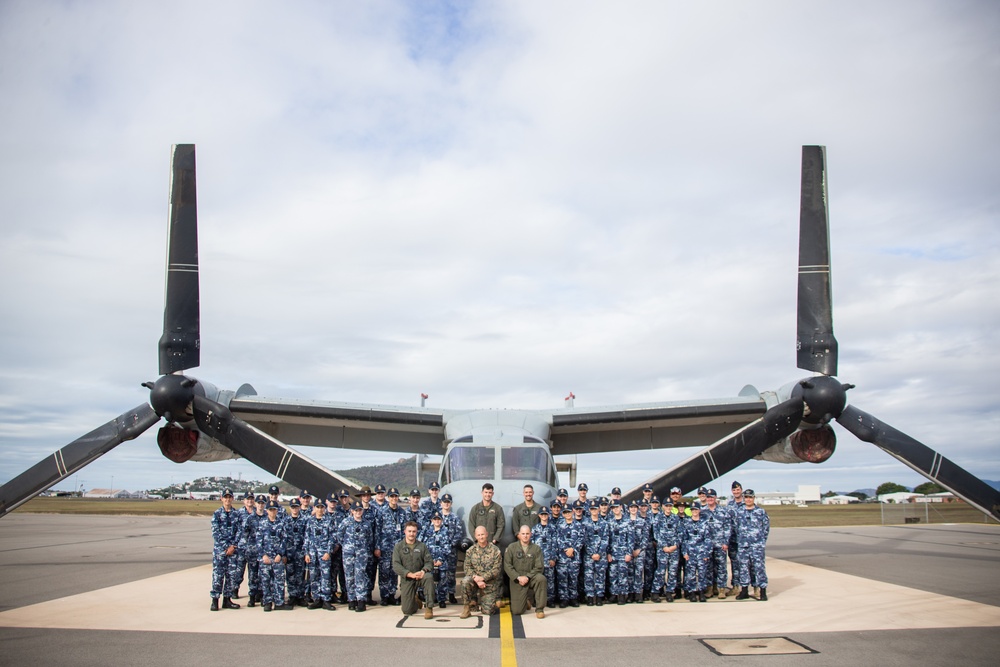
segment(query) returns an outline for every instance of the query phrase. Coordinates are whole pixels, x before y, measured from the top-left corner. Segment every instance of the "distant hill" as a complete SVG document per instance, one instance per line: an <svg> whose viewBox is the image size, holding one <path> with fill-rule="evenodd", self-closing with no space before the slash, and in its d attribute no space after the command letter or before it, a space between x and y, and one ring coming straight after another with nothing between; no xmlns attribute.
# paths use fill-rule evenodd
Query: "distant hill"
<svg viewBox="0 0 1000 667"><path fill-rule="evenodd" d="M1000 481L988 480L983 480L986 484L990 485L993 488L999 491L1000 491Z"/></svg>
<svg viewBox="0 0 1000 667"><path fill-rule="evenodd" d="M393 463L375 466L366 466L349 470L335 471L357 483L361 486L366 485L373 487L379 483L383 484L388 488L394 487L398 489L401 497L407 497L412 489L417 486L416 463L416 455L408 458L402 458ZM423 495L427 489L421 489Z"/></svg>

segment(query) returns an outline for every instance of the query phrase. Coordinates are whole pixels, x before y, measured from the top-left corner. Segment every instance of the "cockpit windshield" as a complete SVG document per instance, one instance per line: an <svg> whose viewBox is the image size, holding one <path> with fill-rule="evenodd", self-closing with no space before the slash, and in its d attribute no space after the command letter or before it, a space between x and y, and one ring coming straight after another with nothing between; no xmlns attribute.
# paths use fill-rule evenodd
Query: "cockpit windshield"
<svg viewBox="0 0 1000 667"><path fill-rule="evenodd" d="M532 481L541 482L551 484L550 456L547 450L539 447L501 447L502 479Z"/></svg>
<svg viewBox="0 0 1000 667"><path fill-rule="evenodd" d="M495 469L496 447L461 446L453 448L448 455L445 470L445 483L467 480L490 480L495 478Z"/></svg>

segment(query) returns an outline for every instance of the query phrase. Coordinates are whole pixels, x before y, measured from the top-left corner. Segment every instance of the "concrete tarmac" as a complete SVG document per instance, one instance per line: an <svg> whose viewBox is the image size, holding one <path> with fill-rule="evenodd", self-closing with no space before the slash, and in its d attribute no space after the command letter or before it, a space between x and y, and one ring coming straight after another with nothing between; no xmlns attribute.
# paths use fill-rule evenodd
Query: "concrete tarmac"
<svg viewBox="0 0 1000 667"><path fill-rule="evenodd" d="M969 664L995 664L1000 650L1000 527L974 524L921 526L773 529L768 547L769 602L712 600L704 604L684 602L547 610L547 618L520 617L458 619L459 608L435 609L434 620L402 616L398 607L374 608L361 615L346 609L263 613L259 608L209 612L211 541L208 517L151 517L43 515L13 513L0 521L0 664L120 664L173 665L207 660L261 664L322 660L399 663L410 665L493 664L544 665L574 661L589 664L628 664L696 661L700 664L788 664L793 661L818 665L873 664L939 664L959 660Z"/></svg>

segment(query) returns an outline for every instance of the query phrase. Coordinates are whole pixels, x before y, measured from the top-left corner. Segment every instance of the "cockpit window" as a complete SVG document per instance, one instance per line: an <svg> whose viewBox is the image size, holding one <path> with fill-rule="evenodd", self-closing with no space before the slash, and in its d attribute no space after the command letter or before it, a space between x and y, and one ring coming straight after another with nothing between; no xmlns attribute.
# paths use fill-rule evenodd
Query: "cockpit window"
<svg viewBox="0 0 1000 667"><path fill-rule="evenodd" d="M489 480L495 478L495 447L473 447L464 446L453 448L448 455L445 469L446 483L467 480Z"/></svg>
<svg viewBox="0 0 1000 667"><path fill-rule="evenodd" d="M502 479L533 481L551 483L550 458L546 450L536 447L501 447Z"/></svg>

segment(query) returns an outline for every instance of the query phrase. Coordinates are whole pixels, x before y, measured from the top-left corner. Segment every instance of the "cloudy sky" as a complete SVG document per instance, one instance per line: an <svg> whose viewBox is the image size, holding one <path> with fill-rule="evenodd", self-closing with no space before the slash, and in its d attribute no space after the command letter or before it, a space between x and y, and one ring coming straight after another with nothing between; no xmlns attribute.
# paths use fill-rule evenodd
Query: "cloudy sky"
<svg viewBox="0 0 1000 667"><path fill-rule="evenodd" d="M574 391L579 406L733 396L747 383L769 390L804 376L794 365L799 156L803 143L828 146L836 333L841 344L840 379L857 384L850 401L988 479L1000 479L1000 298L1000 6L993 2L903 0L873 3L815 2L223 2L121 3L9 2L0 3L0 449L0 482L147 398L139 382L155 379L161 327L169 156L172 143L197 143L202 312L202 366L193 374L227 389L249 382L264 396L416 405L425 391L433 408L549 408ZM733 477L759 490L786 490L807 483L838 490L923 481L906 467L839 428L839 451L824 466L751 463L716 484L727 489ZM68 486L146 488L213 474L268 477L245 462L175 465L158 455L153 429L72 477ZM693 453L676 451L580 458L580 478L598 487L631 486ZM395 460L399 455L309 449L307 454L336 469Z"/></svg>

